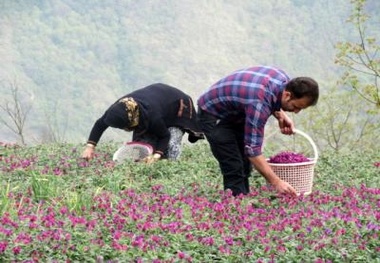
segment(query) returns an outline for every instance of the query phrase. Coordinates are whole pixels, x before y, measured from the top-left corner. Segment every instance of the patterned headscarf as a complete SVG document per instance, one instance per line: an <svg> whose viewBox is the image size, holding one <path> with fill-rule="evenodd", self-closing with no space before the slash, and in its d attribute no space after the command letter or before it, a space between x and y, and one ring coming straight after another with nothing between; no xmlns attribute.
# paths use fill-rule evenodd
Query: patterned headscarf
<svg viewBox="0 0 380 263"><path fill-rule="evenodd" d="M139 109L138 104L134 99L130 97L126 97L119 100L119 102L121 102L125 104L125 108L126 112L130 125L129 127L124 130L130 130L131 128L135 128L139 123Z"/></svg>

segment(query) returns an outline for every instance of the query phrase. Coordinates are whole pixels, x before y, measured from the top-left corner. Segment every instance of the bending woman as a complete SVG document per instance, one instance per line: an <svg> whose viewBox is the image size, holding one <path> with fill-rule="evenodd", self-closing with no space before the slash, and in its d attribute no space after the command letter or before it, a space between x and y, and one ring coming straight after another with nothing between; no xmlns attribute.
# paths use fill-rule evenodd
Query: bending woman
<svg viewBox="0 0 380 263"><path fill-rule="evenodd" d="M178 89L165 84L157 83L134 91L122 97L109 107L105 112L95 123L91 131L84 151L82 157L90 161L93 158L96 146L105 130L109 127L122 129L126 131L133 131L133 141L149 143L154 147L154 154L148 157L145 161L150 163L162 158L167 158L173 160L177 160L181 153L181 143L184 133L189 133L188 140L192 143L204 138L203 134L196 121L196 112L191 97Z"/></svg>

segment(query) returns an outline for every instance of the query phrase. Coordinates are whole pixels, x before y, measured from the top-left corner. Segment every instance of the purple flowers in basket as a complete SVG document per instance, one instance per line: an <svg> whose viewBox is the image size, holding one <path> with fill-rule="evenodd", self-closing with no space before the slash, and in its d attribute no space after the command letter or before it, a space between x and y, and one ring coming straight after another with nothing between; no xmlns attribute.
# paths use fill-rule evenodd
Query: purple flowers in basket
<svg viewBox="0 0 380 263"><path fill-rule="evenodd" d="M281 152L269 158L269 163L280 163L284 164L289 163L298 163L307 162L311 161L311 160L300 153L297 153L286 151L282 152Z"/></svg>

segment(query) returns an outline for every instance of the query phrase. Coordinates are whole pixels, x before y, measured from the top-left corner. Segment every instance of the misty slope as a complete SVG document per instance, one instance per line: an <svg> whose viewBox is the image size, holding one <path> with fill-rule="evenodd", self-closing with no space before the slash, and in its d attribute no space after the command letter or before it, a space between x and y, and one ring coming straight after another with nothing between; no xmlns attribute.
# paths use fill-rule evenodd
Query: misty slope
<svg viewBox="0 0 380 263"><path fill-rule="evenodd" d="M132 90L156 82L162 82L176 86L189 93L195 100L208 86L233 70L257 64L269 64L279 66L292 75L309 75L321 82L323 88L336 77L336 69L333 64L334 43L349 36L350 27L344 23L348 15L350 6L347 0L329 1L272 0L268 1L195 1L185 0L147 1L117 0L82 2L71 0L57 0L52 3L45 1L17 1L5 0L0 5L0 54L3 58L4 67L0 72L0 78L5 81L16 78L26 97L33 106L33 111L27 124L29 143L48 141L53 133L61 140L73 142L85 141L93 123L111 102L120 96ZM125 134L121 131L107 131L103 140L118 138ZM0 131L0 141L13 141L12 135L2 127Z"/></svg>

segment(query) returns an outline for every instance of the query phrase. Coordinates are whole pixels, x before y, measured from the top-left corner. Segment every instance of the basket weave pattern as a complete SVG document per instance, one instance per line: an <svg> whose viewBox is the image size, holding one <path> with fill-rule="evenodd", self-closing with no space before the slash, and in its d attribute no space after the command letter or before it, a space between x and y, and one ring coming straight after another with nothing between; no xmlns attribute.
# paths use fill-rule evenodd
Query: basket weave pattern
<svg viewBox="0 0 380 263"><path fill-rule="evenodd" d="M300 194L307 195L311 193L312 191L314 176L314 170L318 157L318 152L315 144L309 136L303 132L299 130L295 130L295 134L299 134L303 136L308 140L312 147L314 152L314 158L307 158L311 161L307 162L297 163L288 163L284 164L278 163L268 163L277 176L281 179L289 183L296 191L298 195Z"/></svg>
<svg viewBox="0 0 380 263"><path fill-rule="evenodd" d="M308 162L306 163L295 163L291 165L271 164L269 164L274 172L283 180L289 183L296 190L297 194L301 194L307 195L311 193L312 191L314 175L314 170L315 162Z"/></svg>

